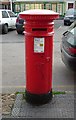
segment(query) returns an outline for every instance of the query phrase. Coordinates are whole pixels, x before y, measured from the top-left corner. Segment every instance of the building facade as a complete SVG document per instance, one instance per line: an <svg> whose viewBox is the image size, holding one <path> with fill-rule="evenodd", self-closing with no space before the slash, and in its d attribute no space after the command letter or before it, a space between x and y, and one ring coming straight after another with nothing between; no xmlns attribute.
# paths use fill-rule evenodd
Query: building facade
<svg viewBox="0 0 76 120"><path fill-rule="evenodd" d="M8 0L0 0L0 9L10 9L10 1Z"/></svg>
<svg viewBox="0 0 76 120"><path fill-rule="evenodd" d="M75 0L0 0L0 8L6 9L10 9L16 13L23 12L21 11L32 9L47 9L52 10L59 13L61 16L65 16L64 15L67 9L72 8L76 7L75 6Z"/></svg>
<svg viewBox="0 0 76 120"><path fill-rule="evenodd" d="M47 9L52 10L59 13L60 15L64 15L66 6L66 4L65 0L16 0L15 2L14 0L13 9L14 7L14 12L18 13L19 12L26 10L33 9Z"/></svg>

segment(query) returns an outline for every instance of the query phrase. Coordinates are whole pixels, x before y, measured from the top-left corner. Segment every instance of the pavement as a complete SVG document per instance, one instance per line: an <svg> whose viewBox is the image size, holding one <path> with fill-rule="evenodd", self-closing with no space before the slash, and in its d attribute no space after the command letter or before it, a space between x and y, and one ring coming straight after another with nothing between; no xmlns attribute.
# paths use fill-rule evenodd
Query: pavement
<svg viewBox="0 0 76 120"><path fill-rule="evenodd" d="M67 93L65 94L55 94L50 102L46 103L48 104L40 105L38 106L27 103L23 96L23 94L17 94L13 109L12 108L12 112L10 116L6 117L7 118L15 118L13 119L17 118L21 118L21 119L22 120L22 118L39 118L39 119L42 118L51 118L49 119L53 118L57 118L55 119L60 118L66 118L64 119L69 118L70 120L70 118L74 119L75 111L74 113L75 107L75 102L74 104L75 98L73 93Z"/></svg>

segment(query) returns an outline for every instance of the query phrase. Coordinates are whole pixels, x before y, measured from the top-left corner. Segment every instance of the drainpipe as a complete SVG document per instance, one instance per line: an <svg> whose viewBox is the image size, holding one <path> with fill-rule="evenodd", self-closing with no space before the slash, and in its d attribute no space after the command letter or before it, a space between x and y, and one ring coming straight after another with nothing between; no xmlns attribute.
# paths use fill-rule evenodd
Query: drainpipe
<svg viewBox="0 0 76 120"><path fill-rule="evenodd" d="M12 0L8 0L10 1L10 6L12 12Z"/></svg>

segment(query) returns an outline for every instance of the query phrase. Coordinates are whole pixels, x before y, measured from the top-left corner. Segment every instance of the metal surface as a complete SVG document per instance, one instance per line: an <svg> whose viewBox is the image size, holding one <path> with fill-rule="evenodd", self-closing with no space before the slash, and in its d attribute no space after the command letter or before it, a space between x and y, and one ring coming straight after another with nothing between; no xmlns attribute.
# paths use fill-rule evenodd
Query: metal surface
<svg viewBox="0 0 76 120"><path fill-rule="evenodd" d="M57 118L55 119L60 118L69 118L67 119L72 118L74 118L74 104L75 106L74 102L75 98L74 99L74 94L68 93L69 94L59 95L55 95L52 100L52 101L44 105L40 106L33 106L27 103L25 99L23 99L23 95L21 94L22 95L17 95L16 101L15 102L14 107L12 111L11 117L18 118L46 118L44 119L49 118Z"/></svg>
<svg viewBox="0 0 76 120"><path fill-rule="evenodd" d="M46 10L30 10L23 12L20 14L20 18L21 17L26 21L25 26L25 38L26 54L26 89L29 93L34 94L46 94L50 91L52 91L52 55L53 43L53 39L54 29L53 31L54 25L53 20L57 18L58 18L58 13L52 12L54 11Z"/></svg>

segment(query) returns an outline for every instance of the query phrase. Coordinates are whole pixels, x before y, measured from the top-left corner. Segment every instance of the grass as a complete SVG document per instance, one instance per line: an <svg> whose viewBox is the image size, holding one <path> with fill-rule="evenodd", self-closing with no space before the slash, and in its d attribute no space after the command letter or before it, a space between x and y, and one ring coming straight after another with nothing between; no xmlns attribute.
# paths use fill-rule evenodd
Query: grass
<svg viewBox="0 0 76 120"><path fill-rule="evenodd" d="M55 95L66 94L66 92L64 91L52 91L52 94ZM16 92L16 96L18 94L23 94L25 97L26 92L27 91L23 92Z"/></svg>
<svg viewBox="0 0 76 120"><path fill-rule="evenodd" d="M66 92L64 91L52 91L52 95L57 95L66 94ZM26 91L24 92L16 92L16 95L21 94L23 94L23 99L26 99Z"/></svg>
<svg viewBox="0 0 76 120"><path fill-rule="evenodd" d="M66 92L64 91L53 91L52 94L55 95L66 94Z"/></svg>

